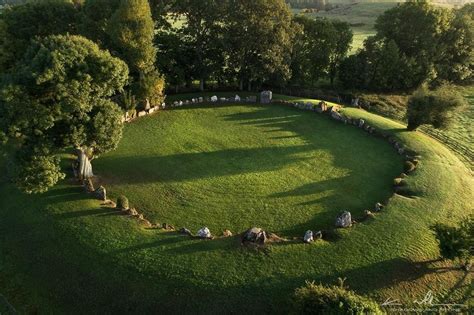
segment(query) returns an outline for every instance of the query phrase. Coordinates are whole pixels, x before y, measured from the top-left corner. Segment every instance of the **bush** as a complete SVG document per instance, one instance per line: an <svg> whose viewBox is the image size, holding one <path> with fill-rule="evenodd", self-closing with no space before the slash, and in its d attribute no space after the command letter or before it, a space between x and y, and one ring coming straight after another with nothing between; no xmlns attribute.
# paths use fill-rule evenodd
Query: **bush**
<svg viewBox="0 0 474 315"><path fill-rule="evenodd" d="M317 285L312 282L307 282L307 284L303 287L296 289L294 297L294 309L297 314L383 314L377 303L367 298L358 295L351 291L345 289L341 286L329 286Z"/></svg>
<svg viewBox="0 0 474 315"><path fill-rule="evenodd" d="M467 264L474 251L474 215L462 221L463 222L457 227L439 223L430 228L435 232L435 236L439 243L440 252L443 257L452 260L457 258L462 259L467 259Z"/></svg>
<svg viewBox="0 0 474 315"><path fill-rule="evenodd" d="M117 199L117 203L116 205L117 209L121 209L128 210L129 208L129 202L128 198L122 195Z"/></svg>
<svg viewBox="0 0 474 315"><path fill-rule="evenodd" d="M434 128L439 129L446 128L451 121L453 114L458 110L465 106L466 102L462 95L449 85L444 85L432 92L425 87L420 88L412 95L408 102L407 116L408 122L407 130L415 130L420 126L425 124L432 125Z"/></svg>

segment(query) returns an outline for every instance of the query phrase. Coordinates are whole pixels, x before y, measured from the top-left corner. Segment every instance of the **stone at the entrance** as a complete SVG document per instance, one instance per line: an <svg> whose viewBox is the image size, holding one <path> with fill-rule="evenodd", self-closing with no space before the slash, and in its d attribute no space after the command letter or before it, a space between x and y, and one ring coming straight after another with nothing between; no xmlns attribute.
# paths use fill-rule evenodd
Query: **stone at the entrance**
<svg viewBox="0 0 474 315"><path fill-rule="evenodd" d="M212 238L212 235L210 231L207 227L202 227L197 233L197 235L199 238L208 239Z"/></svg>
<svg viewBox="0 0 474 315"><path fill-rule="evenodd" d="M351 213L347 211L344 211L337 217L336 222L336 227L339 228L346 228L351 227L352 223L352 220Z"/></svg>
<svg viewBox="0 0 474 315"><path fill-rule="evenodd" d="M260 95L260 102L263 104L267 104L271 103L272 99L272 91L262 91Z"/></svg>
<svg viewBox="0 0 474 315"><path fill-rule="evenodd" d="M263 230L260 228L255 227L246 231L242 236L242 243L249 242L254 243L263 244L266 242L267 238L267 233Z"/></svg>
<svg viewBox="0 0 474 315"><path fill-rule="evenodd" d="M310 243L314 241L313 231L309 230L305 233L303 241L306 243Z"/></svg>

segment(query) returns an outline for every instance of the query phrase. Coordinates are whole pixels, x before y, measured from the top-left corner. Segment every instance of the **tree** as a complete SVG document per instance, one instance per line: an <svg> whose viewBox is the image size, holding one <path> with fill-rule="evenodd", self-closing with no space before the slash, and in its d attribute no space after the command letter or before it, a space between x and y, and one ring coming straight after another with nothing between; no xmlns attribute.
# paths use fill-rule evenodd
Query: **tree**
<svg viewBox="0 0 474 315"><path fill-rule="evenodd" d="M77 33L77 28L79 16L77 8L72 1L62 0L39 0L41 1L30 2L20 5L4 8L0 15L0 72L4 72L10 69L23 54L33 38L57 34L64 34L68 33L73 34Z"/></svg>
<svg viewBox="0 0 474 315"><path fill-rule="evenodd" d="M111 101L110 97L119 92L128 80L128 68L124 62L111 56L109 52L100 50L98 46L86 38L69 35L54 35L34 40L17 66L11 74L3 78L0 93L0 133L14 146L15 182L19 188L28 193L44 192L54 185L63 175L60 170L58 153L71 148L77 149L80 165L89 165L91 159L116 147L122 135L122 112L118 105Z"/></svg>
<svg viewBox="0 0 474 315"><path fill-rule="evenodd" d="M379 314L383 314L383 313L376 302L362 296L360 296L344 288L342 283L340 286L330 286L318 285L312 282L307 282L306 285L300 288L296 289L293 301L295 314Z"/></svg>
<svg viewBox="0 0 474 315"><path fill-rule="evenodd" d="M474 4L469 4L458 10L457 10L448 30L443 35L441 41L443 49L436 64L436 68L438 77L438 81L448 81L456 83L471 83L474 79Z"/></svg>
<svg viewBox="0 0 474 315"><path fill-rule="evenodd" d="M408 74L414 82L410 88L416 88L424 82L436 78L435 65L443 51L443 36L449 28L453 16L449 10L433 6L425 1L409 1L388 10L378 17L375 28L377 32L376 38L386 43L393 41L397 46L401 54L408 59L413 59L407 64L412 66Z"/></svg>
<svg viewBox="0 0 474 315"><path fill-rule="evenodd" d="M123 59L128 65L131 73L135 79L154 70L154 65L156 57L156 49L154 46L154 25L149 4L147 0L122 0L118 8L112 16L107 27L107 31L110 36L113 49L121 59Z"/></svg>
<svg viewBox="0 0 474 315"><path fill-rule="evenodd" d="M110 49L112 48L111 38L108 33L109 25L111 17L118 8L122 0L86 0L83 5L81 11L81 19L79 28L80 34L97 43L101 48Z"/></svg>
<svg viewBox="0 0 474 315"><path fill-rule="evenodd" d="M223 27L225 23L225 10L226 6L223 1L211 0L202 0L198 1L192 0L177 0L171 7L172 12L178 15L185 20L184 26L178 30L178 35L182 38L185 45L192 47L192 70L194 77L200 81L200 90L204 91L205 81L210 77L221 69L225 61L223 53Z"/></svg>
<svg viewBox="0 0 474 315"><path fill-rule="evenodd" d="M302 27L302 32L298 35L297 46L300 58L294 58L292 68L296 70L295 74L300 73L304 75L303 81L308 80L314 84L318 80L323 77L328 77L333 85L340 64L347 54L349 50L353 35L349 25L344 22L327 20L323 18L311 19L304 16L298 16L293 20Z"/></svg>
<svg viewBox="0 0 474 315"><path fill-rule="evenodd" d="M192 80L192 72L193 54L194 56L193 47L188 42L183 39L177 31L164 29L157 32L155 40L159 56L156 61L156 67L165 77L167 84L175 87L176 94L178 93L180 87L186 82Z"/></svg>
<svg viewBox="0 0 474 315"><path fill-rule="evenodd" d="M428 90L425 86L417 90L411 97L408 102L407 114L408 124L407 130L415 130L420 126L424 124L429 124L436 128L446 128L450 123L453 113L466 105L466 101L460 93L455 90L453 86L446 84L434 91Z"/></svg>
<svg viewBox="0 0 474 315"><path fill-rule="evenodd" d="M289 62L294 34L292 26L292 14L288 7L283 0L235 0L230 2L227 9L226 24L224 29L227 59L228 63L227 67L228 71L234 73L240 82L240 90L247 83L248 90L252 90L252 83L261 84L273 74L278 71L284 79L288 79L290 75Z"/></svg>
<svg viewBox="0 0 474 315"><path fill-rule="evenodd" d="M439 243L439 247L442 257L452 260L457 259L461 259L465 261L465 268L469 265L470 258L474 252L474 215L461 222L460 226L455 226L439 223L435 225L431 228L435 235L435 236Z"/></svg>

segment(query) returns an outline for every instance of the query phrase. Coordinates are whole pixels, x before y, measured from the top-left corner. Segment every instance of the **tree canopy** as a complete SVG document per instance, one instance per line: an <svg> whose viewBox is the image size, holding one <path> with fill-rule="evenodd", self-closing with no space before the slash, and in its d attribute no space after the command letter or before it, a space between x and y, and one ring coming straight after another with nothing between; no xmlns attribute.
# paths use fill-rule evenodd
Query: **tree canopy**
<svg viewBox="0 0 474 315"><path fill-rule="evenodd" d="M100 50L96 44L80 36L64 35L54 35L34 40L12 74L4 77L1 86L0 113L0 129L4 138L9 139L14 148L16 164L15 181L21 189L29 193L45 191L57 182L61 177L57 153L68 148L86 148L95 155L114 149L121 137L122 127L121 119L122 115L120 108L109 99L122 89L128 78L128 68L124 62L111 56L107 51Z"/></svg>

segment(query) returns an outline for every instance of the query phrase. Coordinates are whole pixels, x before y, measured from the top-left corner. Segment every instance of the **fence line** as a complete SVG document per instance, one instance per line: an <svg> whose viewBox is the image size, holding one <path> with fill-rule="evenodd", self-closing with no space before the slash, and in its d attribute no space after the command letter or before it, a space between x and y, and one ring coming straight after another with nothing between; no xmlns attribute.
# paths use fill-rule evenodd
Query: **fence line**
<svg viewBox="0 0 474 315"><path fill-rule="evenodd" d="M456 153L467 166L474 172L474 151L468 147L458 142L452 138L438 131L425 127L421 127L420 130L424 133L432 137L441 142Z"/></svg>

